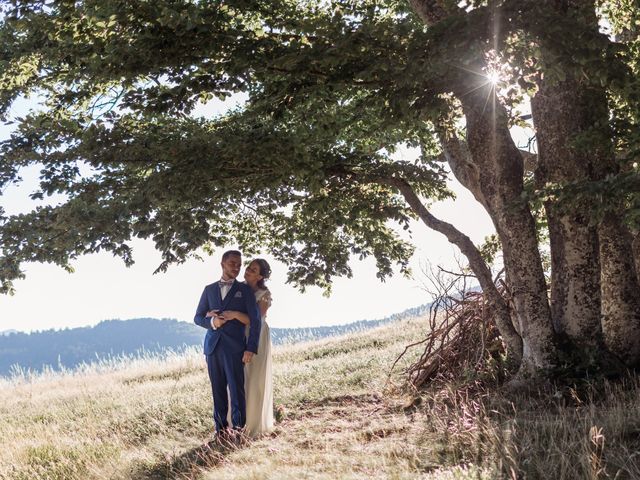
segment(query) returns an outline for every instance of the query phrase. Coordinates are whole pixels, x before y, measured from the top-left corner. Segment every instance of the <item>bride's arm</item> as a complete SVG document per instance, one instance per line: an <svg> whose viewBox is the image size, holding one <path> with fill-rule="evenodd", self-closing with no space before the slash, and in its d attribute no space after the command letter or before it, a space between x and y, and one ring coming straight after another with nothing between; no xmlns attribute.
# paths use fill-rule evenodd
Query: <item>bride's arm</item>
<svg viewBox="0 0 640 480"><path fill-rule="evenodd" d="M221 316L227 321L230 320L235 319L239 321L245 325L249 325L250 321L249 316L245 313L237 311L228 310L223 312ZM269 292L268 294L263 295L257 303L261 314L261 318L264 318L268 310L271 305L271 298Z"/></svg>
<svg viewBox="0 0 640 480"><path fill-rule="evenodd" d="M265 318L266 314L268 310L271 305L271 296L270 292L267 291L260 299L257 303L258 303L259 311L260 309L261 318Z"/></svg>
<svg viewBox="0 0 640 480"><path fill-rule="evenodd" d="M260 311L261 317L262 318L264 318L265 317L270 305L264 302L258 302L258 306Z"/></svg>
<svg viewBox="0 0 640 480"><path fill-rule="evenodd" d="M239 321L243 324L245 325L249 325L250 321L249 316L245 313L237 311L235 311L227 310L222 313L222 317L223 316L225 320L230 320L235 319Z"/></svg>

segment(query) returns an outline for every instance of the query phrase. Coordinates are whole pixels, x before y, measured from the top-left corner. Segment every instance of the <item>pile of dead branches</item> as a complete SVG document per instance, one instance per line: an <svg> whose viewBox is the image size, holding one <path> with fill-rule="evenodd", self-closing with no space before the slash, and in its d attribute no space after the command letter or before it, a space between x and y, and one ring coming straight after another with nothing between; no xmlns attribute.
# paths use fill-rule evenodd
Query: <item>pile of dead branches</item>
<svg viewBox="0 0 640 480"><path fill-rule="evenodd" d="M425 339L407 346L394 365L411 349L423 347L422 353L418 360L408 366L405 371L414 387L418 388L436 380L451 381L497 381L505 372L504 360L506 352L489 305L482 292L468 288L468 275L441 270L437 275L431 275L429 279L437 289L429 314L429 330Z"/></svg>

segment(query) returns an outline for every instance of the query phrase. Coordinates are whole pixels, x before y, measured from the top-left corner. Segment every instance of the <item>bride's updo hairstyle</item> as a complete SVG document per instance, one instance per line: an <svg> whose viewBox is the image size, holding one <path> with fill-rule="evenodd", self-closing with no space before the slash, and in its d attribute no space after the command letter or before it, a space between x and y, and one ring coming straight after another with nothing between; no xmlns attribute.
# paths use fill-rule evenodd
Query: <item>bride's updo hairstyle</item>
<svg viewBox="0 0 640 480"><path fill-rule="evenodd" d="M263 278L256 285L261 289L267 289L265 284L265 280L269 279L271 274L271 269L267 261L260 258L252 260L258 264L260 270L260 274Z"/></svg>

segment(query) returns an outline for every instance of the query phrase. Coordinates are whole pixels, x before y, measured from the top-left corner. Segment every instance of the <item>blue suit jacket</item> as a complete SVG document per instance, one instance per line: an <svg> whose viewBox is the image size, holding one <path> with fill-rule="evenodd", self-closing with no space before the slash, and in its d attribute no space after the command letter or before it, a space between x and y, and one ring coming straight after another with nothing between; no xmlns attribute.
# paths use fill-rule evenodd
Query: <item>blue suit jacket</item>
<svg viewBox="0 0 640 480"><path fill-rule="evenodd" d="M256 303L255 295L251 288L246 284L235 281L223 301L221 297L220 287L218 282L206 286L201 296L194 319L194 323L208 330L204 342L204 353L209 356L218 344L227 351L238 353L247 350L257 354L261 325L260 313ZM227 321L223 327L215 330L211 327L211 317L206 317L206 313L211 310L234 310L247 313L250 319L248 339L246 335L246 327L238 320Z"/></svg>

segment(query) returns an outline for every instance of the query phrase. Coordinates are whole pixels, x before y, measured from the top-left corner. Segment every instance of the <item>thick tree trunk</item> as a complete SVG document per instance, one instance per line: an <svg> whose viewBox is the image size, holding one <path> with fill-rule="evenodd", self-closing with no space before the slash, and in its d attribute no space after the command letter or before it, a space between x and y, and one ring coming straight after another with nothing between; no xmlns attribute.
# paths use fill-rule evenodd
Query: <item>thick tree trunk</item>
<svg viewBox="0 0 640 480"><path fill-rule="evenodd" d="M590 208L578 210L574 208L565 209L555 201L546 201L545 206L549 228L552 267L551 276L551 308L554 325L559 333L566 334L570 342L577 348L589 349L603 345L602 329L600 323L600 275L597 232L595 226L590 224ZM590 152L579 151L569 146L573 137L591 127L590 101L579 94L579 89L575 82L567 81L552 86L543 79L539 91L531 101L538 148L538 166L536 170L536 183L540 189L549 184L561 185L574 181L587 180L592 176L591 167L593 160Z"/></svg>
<svg viewBox="0 0 640 480"><path fill-rule="evenodd" d="M617 205L609 206L603 221L594 229L590 224L588 215L593 215L595 204L587 200L579 207L574 204L564 211L561 205L547 203L553 261L552 288L552 300L554 319L562 332L567 334L573 345L586 352L596 347L591 356L602 364L607 362L605 343L613 353L630 365L637 365L640 358L640 290L633 260L630 235L622 223ZM589 180L603 180L607 174L615 174L620 171L613 152L606 94L599 85L588 84L583 78L571 78L553 84L542 78L538 94L531 100L539 148L538 185L543 186L548 182L559 184ZM571 0L562 5L549 0L544 8L555 9L557 13L571 18L596 37L599 27L593 3L580 0ZM553 39L540 38L541 45L552 51L557 47Z"/></svg>
<svg viewBox="0 0 640 480"><path fill-rule="evenodd" d="M605 250L600 250L599 231L589 217L595 208L595 203L585 200L579 205L563 205L554 200L545 202L549 230L552 264L551 291L551 305L554 325L565 341L565 349L576 366L590 368L595 367L607 373L619 372L624 366L620 359L620 340L605 341L603 320L608 319L613 327L622 312L612 309L611 303L621 300L613 297L609 287L601 282L601 275L611 277L616 274L612 271L611 257L621 245L612 239ZM596 148L583 149L571 145L577 136L587 133L595 126L594 114L601 110L602 104L598 105L599 96L583 88L573 79L551 85L542 79L537 95L532 100L532 111L535 124L539 154L536 181L539 189L551 184L560 186L579 181L587 181L595 177L595 167L602 157L602 151ZM626 331L628 335L637 336L637 332ZM617 343L616 349L608 348ZM601 271L601 259L605 270Z"/></svg>
<svg viewBox="0 0 640 480"><path fill-rule="evenodd" d="M478 179L478 189L502 243L504 263L508 276L523 342L523 369L533 371L552 367L557 361L553 330L540 254L538 248L535 224L528 206L522 199L523 188L523 165L522 158L510 135L504 108L495 99L493 89L486 85L475 89L472 93L456 92L462 103L467 123L467 141Z"/></svg>
<svg viewBox="0 0 640 480"><path fill-rule="evenodd" d="M640 366L640 291L631 247L632 239L628 230L621 222L619 217L610 211L600 224L598 229L600 241L602 308L602 324L606 345L629 366L634 367Z"/></svg>
<svg viewBox="0 0 640 480"><path fill-rule="evenodd" d="M543 272L536 239L534 223L527 206L521 203L519 198L522 191L522 163L519 152L510 138L506 139L502 133L502 147L498 149L495 142L499 136L496 129L490 134L476 126L471 126L471 132L477 132L475 147L480 154L474 158L469 148L472 141L468 134L467 147L454 136L444 131L440 132L441 141L446 158L455 176L487 210L493 221L503 246L503 255L508 284L511 290L514 311L510 313L514 324L523 341L523 371L550 367L555 361L555 347L553 343L553 329L551 324ZM499 149L501 158L511 154L511 158L497 159ZM491 164L494 160L502 163L500 167ZM526 257L521 247L527 245ZM506 175L505 170L512 172ZM531 325L537 325L532 330Z"/></svg>
<svg viewBox="0 0 640 480"><path fill-rule="evenodd" d="M622 212L623 207L619 205L607 205L607 210L598 226L598 234L600 249L602 324L605 342L611 351L624 361L626 365L635 368L640 367L640 285L638 272L634 258L633 237L623 220ZM607 175L620 173L620 167L612 153L598 159L598 168L594 179L604 179ZM600 122L606 122L603 115Z"/></svg>

